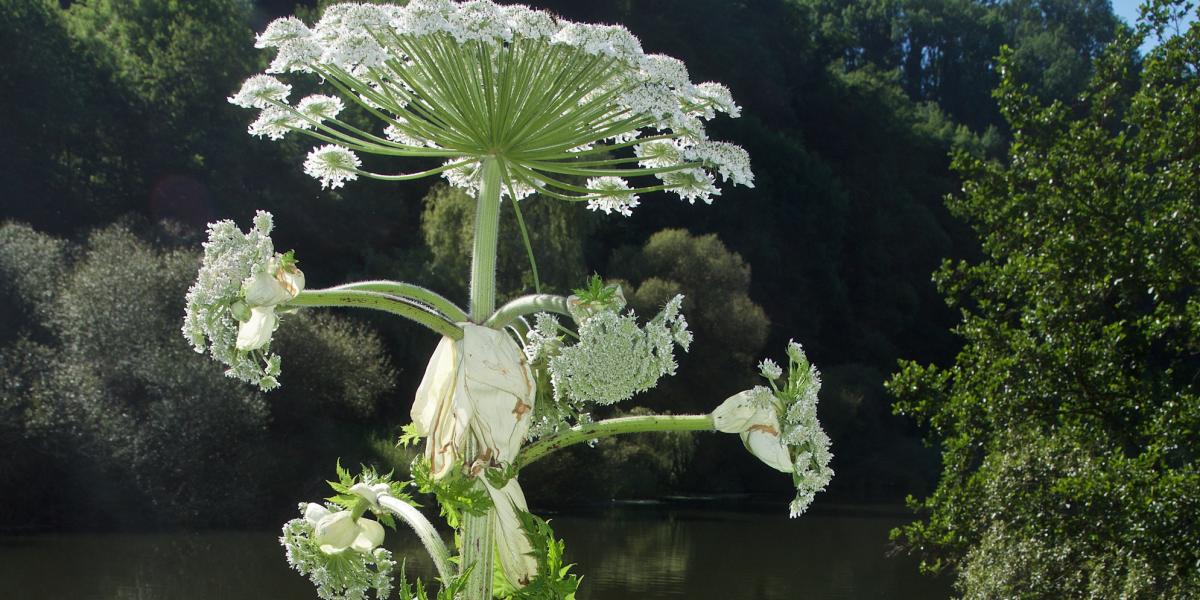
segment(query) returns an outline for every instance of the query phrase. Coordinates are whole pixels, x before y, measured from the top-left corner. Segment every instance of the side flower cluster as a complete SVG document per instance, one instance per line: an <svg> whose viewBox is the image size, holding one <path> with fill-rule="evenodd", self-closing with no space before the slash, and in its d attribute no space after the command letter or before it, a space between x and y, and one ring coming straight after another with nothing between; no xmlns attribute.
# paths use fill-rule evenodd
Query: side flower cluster
<svg viewBox="0 0 1200 600"><path fill-rule="evenodd" d="M270 342L278 323L275 307L294 298L304 289L305 280L291 253L276 254L270 235L273 224L271 213L259 211L249 232L244 233L230 220L210 223L202 262L196 281L188 291L182 332L198 353L208 352L228 368L225 375L255 384L265 391L279 386L280 357L269 352Z"/></svg>
<svg viewBox="0 0 1200 600"><path fill-rule="evenodd" d="M766 464L779 471L792 474L797 493L789 508L790 516L794 518L803 514L818 492L824 490L832 478L830 441L817 419L818 394L821 384L819 371L809 362L799 343L790 342L787 351L789 365L785 380L781 366L768 359L760 363L760 371L770 386L757 386L728 398L712 414L715 428L722 432L739 434L747 449Z"/></svg>
<svg viewBox="0 0 1200 600"><path fill-rule="evenodd" d="M303 518L293 519L284 525L280 542L285 547L288 563L301 574L309 577L316 587L318 596L324 600L365 600L368 591L374 591L376 598L387 598L391 593L393 571L396 565L391 553L380 546L384 538L384 528L377 521L353 514L351 510L338 510L338 506L309 503L299 505Z"/></svg>
<svg viewBox="0 0 1200 600"><path fill-rule="evenodd" d="M578 319L578 342L570 345L561 345L557 322L553 317L539 317L526 351L535 355L550 354L547 363L556 402L612 404L653 388L661 377L674 374L676 369L674 349L677 344L686 352L693 338L681 310L683 295L676 295L653 320L641 326L634 311L602 310ZM547 344L559 346L552 349L547 349Z"/></svg>

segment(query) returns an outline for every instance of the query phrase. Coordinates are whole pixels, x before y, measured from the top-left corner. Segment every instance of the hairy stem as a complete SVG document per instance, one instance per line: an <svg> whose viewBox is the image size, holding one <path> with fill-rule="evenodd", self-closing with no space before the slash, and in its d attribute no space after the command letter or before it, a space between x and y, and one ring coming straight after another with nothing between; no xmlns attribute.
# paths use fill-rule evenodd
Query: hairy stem
<svg viewBox="0 0 1200 600"><path fill-rule="evenodd" d="M567 307L567 299L561 296L546 294L535 294L521 297L513 300L500 307L485 323L489 327L500 329L507 326L520 316L541 312L551 312L570 316Z"/></svg>
<svg viewBox="0 0 1200 600"><path fill-rule="evenodd" d="M350 283L327 288L329 291L340 290L354 290L379 292L412 300L426 305L436 310L454 322L460 322L470 320L467 312L443 296L426 288L410 283L386 280L370 280Z"/></svg>
<svg viewBox="0 0 1200 600"><path fill-rule="evenodd" d="M496 259L498 240L500 197L500 167L495 158L490 157L483 160L480 167L482 179L482 184L478 196L476 211L470 290L470 318L477 323L481 323L489 317L495 308Z"/></svg>
<svg viewBox="0 0 1200 600"><path fill-rule="evenodd" d="M455 573L450 558L450 553L430 521L413 506L401 500L389 495L382 495L378 501L380 506L401 519L413 529L432 559L440 577L444 581L449 582Z"/></svg>
<svg viewBox="0 0 1200 600"><path fill-rule="evenodd" d="M541 439L523 449L516 461L516 467L522 468L555 451L566 447L591 440L632 433L684 431L714 431L714 424L711 415L649 415L614 418L577 426Z"/></svg>
<svg viewBox="0 0 1200 600"><path fill-rule="evenodd" d="M365 308L384 311L410 319L442 335L457 340L463 337L462 329L445 318L408 299L379 292L342 289L344 290L304 290L297 297L281 306L294 307L330 307Z"/></svg>
<svg viewBox="0 0 1200 600"><path fill-rule="evenodd" d="M470 318L477 323L483 323L495 309L496 258L498 241L500 195L501 190L500 165L494 157L487 157L480 164L482 180L477 202L470 288ZM460 571L469 574L464 593L465 600L492 600L492 588L494 545L494 508L490 508L483 515L464 514L463 519ZM465 459L469 462L477 451L469 440ZM481 487L484 482L480 481L475 484Z"/></svg>

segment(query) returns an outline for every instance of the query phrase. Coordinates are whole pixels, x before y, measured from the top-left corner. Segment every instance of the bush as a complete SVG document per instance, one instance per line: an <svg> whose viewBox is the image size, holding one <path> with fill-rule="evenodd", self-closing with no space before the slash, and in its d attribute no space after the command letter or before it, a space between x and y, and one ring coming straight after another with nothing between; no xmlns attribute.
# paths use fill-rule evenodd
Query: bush
<svg viewBox="0 0 1200 600"><path fill-rule="evenodd" d="M0 390L0 413L5 416L0 436L0 452L18 459L0 471L0 488L14 494L12 513L0 514L0 527L35 527L51 525L225 525L249 523L288 505L297 488L311 487L334 461L305 437L337 436L339 430L358 430L393 386L395 376L378 337L360 326L331 316L299 314L284 320L278 342L285 360L284 388L268 397L224 376L217 364L192 351L179 332L185 292L199 263L197 253L160 246L148 239L163 231L120 223L95 231L79 247L15 223L0 226L0 292L14 307L3 321L0 355L5 386Z"/></svg>

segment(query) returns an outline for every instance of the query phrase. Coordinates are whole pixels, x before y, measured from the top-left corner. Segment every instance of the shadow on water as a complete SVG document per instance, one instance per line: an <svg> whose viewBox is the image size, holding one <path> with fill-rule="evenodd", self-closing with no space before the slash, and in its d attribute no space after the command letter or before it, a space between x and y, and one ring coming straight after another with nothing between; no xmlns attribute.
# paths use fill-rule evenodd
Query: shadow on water
<svg viewBox="0 0 1200 600"><path fill-rule="evenodd" d="M905 521L904 515L891 512L821 510L792 521L775 511L728 509L677 503L618 505L601 509L550 515L556 534L567 541L568 558L585 577L579 600L612 600L632 598L745 599L775 600L806 599L936 599L949 597L949 584L919 576L913 558L888 558L887 530ZM194 600L307 599L316 597L308 582L287 568L273 532L204 532L196 533L44 535L0 537L0 583L21 600ZM416 541L402 534L389 536L389 545L398 557L408 556L408 573L429 580L433 570Z"/></svg>

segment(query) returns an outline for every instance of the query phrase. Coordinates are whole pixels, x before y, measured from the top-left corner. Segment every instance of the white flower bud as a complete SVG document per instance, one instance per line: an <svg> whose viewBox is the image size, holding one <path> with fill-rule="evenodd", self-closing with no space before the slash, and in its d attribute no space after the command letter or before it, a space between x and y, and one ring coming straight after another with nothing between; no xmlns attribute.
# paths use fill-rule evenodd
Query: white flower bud
<svg viewBox="0 0 1200 600"><path fill-rule="evenodd" d="M373 520L365 518L359 518L356 523L358 530L358 534L352 543L351 548L364 554L370 554L374 549L382 544L384 537L384 529L379 523Z"/></svg>
<svg viewBox="0 0 1200 600"><path fill-rule="evenodd" d="M793 469L790 452L782 437L779 419L775 408L771 400L771 392L765 388L758 387L734 395L723 402L712 414L715 428L719 431L739 434L745 446L750 452L769 466L782 472L791 473Z"/></svg>
<svg viewBox="0 0 1200 600"><path fill-rule="evenodd" d="M764 421L770 417L770 407L763 402L758 388L742 391L727 399L713 411L712 415L715 429L725 433L741 433L748 430L753 424Z"/></svg>
<svg viewBox="0 0 1200 600"><path fill-rule="evenodd" d="M784 473L791 473L794 469L789 450L782 438L780 433L778 419L774 419L774 423L759 423L754 425L747 431L742 433L741 437L746 448L753 454L769 466Z"/></svg>
<svg viewBox="0 0 1200 600"><path fill-rule="evenodd" d="M246 302L250 307L273 306L288 301L293 297L287 291L271 273L264 271L250 276L243 282L243 286Z"/></svg>
<svg viewBox="0 0 1200 600"><path fill-rule="evenodd" d="M436 479L445 476L460 457L461 449L470 417L470 407L456 404L456 393L461 360L461 344L445 336L436 348L428 364L411 409L411 415L417 434L428 438L426 446L426 456L429 461L431 475Z"/></svg>
<svg viewBox="0 0 1200 600"><path fill-rule="evenodd" d="M357 495L364 499L370 504L373 509L379 508L379 498L384 495L390 493L390 486L385 483L379 483L372 485L360 482L349 488L350 493Z"/></svg>
<svg viewBox="0 0 1200 600"><path fill-rule="evenodd" d="M381 544L384 538L384 530L378 522L365 518L354 519L350 510L344 510L332 513L320 505L310 503L305 509L305 519L311 522L315 519L314 532L314 539L320 546L321 551L327 554L337 554L349 548L368 555Z"/></svg>
<svg viewBox="0 0 1200 600"><path fill-rule="evenodd" d="M257 350L267 345L270 341L278 322L273 306L252 307L250 319L239 325L236 344L236 348L241 351Z"/></svg>
<svg viewBox="0 0 1200 600"><path fill-rule="evenodd" d="M270 306L287 302L295 298L304 287L304 274L293 265L285 265L277 258L272 258L263 270L256 273L245 279L242 284L246 303L250 306Z"/></svg>
<svg viewBox="0 0 1200 600"><path fill-rule="evenodd" d="M342 510L325 516L320 519L315 527L315 540L320 546L322 551L330 554L340 552L353 544L360 534L360 529L353 518L350 511Z"/></svg>
<svg viewBox="0 0 1200 600"><path fill-rule="evenodd" d="M304 513L304 519L315 527L319 523L321 519L329 515L330 511L324 506L314 503L309 503L305 506Z"/></svg>

